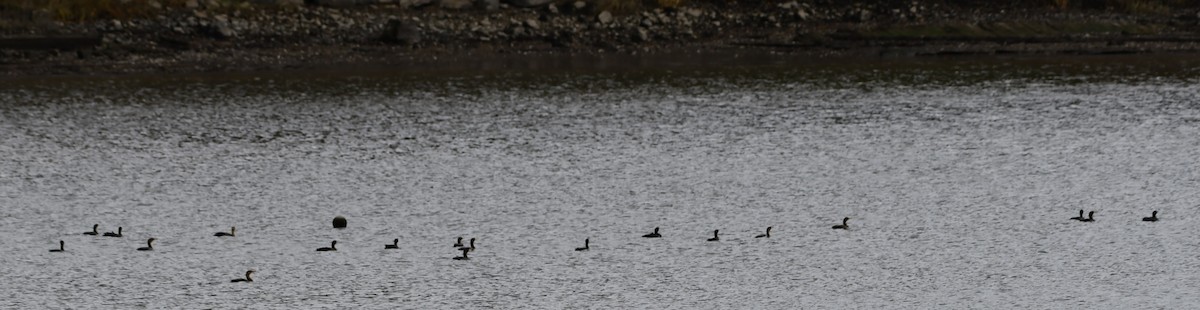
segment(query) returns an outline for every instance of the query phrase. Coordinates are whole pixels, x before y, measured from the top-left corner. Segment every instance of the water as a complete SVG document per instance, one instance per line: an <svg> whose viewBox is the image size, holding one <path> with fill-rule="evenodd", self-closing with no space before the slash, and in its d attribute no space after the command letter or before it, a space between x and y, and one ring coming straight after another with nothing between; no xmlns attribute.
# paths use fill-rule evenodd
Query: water
<svg viewBox="0 0 1200 310"><path fill-rule="evenodd" d="M597 308L911 308L1188 308L1200 303L1200 253L1196 229L1200 214L1200 107L1193 60L1098 58L1091 61L1025 60L810 65L780 69L576 71L566 73L398 76L381 73L314 79L273 75L155 79L56 79L10 82L0 90L0 243L3 255L0 307L7 308ZM456 261L452 242L459 236L479 238L469 261ZM125 227L124 239L80 235L98 222L102 233ZM1067 221L1081 209L1097 211L1095 224ZM348 230L328 228L337 214L349 218ZM253 283L228 283L250 269L257 270ZM134 251L150 237L158 238L153 252ZM830 230L843 216L851 217L849 231ZM236 225L236 239L211 236ZM774 226L771 239L754 239L766 226ZM662 239L639 238L662 226ZM338 252L316 251L337 239ZM67 253L47 252L65 239ZM1158 209L1161 222L1140 222ZM398 237L401 250L382 249ZM588 237L592 250L574 252ZM704 241L720 228L721 242Z"/></svg>

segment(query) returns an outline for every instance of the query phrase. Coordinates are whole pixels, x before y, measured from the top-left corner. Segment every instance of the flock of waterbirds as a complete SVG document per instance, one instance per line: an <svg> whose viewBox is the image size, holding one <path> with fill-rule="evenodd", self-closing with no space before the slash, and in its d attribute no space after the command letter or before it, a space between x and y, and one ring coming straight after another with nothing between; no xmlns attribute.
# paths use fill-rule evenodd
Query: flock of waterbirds
<svg viewBox="0 0 1200 310"><path fill-rule="evenodd" d="M470 238L467 245L463 244L463 237L459 237L452 247L462 251L462 255L453 257L454 260L470 260L468 253L475 250L475 238ZM1084 217L1084 210L1079 210L1079 215L1069 219L1084 222L1094 222L1095 211L1090 211ZM236 237L236 227L231 227L230 232L219 232L213 234L217 237ZM251 275L255 270L248 270L243 278L234 279L230 282L253 282ZM153 243L157 238L149 238L145 247L138 247L137 251L154 251ZM849 230L849 217L845 217L841 224L832 226L833 229ZM320 252L337 251L336 245L338 241L334 240L329 247L320 247L315 250ZM110 237L123 237L123 227L118 227L117 232L106 232L101 236ZM644 238L661 238L660 227L655 227L652 233L643 235ZM575 251L590 251L590 238L586 238L583 247L575 248ZM383 249L399 249L399 239L394 239L392 244L385 244ZM1150 217L1143 217L1141 221L1154 222L1158 221L1156 209ZM757 235L754 238L770 238L772 227L767 227L765 233ZM49 252L65 252L65 242L60 239L59 248L49 250ZM94 224L92 231L82 233L86 235L100 235L98 231L99 224ZM720 241L719 230L714 230L712 238L707 239L707 241Z"/></svg>

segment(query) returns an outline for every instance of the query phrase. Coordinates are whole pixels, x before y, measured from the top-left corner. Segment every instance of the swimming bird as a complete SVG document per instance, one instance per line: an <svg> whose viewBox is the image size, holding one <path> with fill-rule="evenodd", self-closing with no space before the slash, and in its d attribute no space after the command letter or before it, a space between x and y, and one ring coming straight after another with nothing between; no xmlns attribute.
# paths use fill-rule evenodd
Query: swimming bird
<svg viewBox="0 0 1200 310"><path fill-rule="evenodd" d="M1079 221L1084 222L1093 222L1094 220L1093 215L1095 211L1090 211L1088 212L1088 216L1086 219L1082 219Z"/></svg>
<svg viewBox="0 0 1200 310"><path fill-rule="evenodd" d="M768 227L766 230L765 234L761 234L754 237L756 238L770 238L770 232L772 228L773 227Z"/></svg>
<svg viewBox="0 0 1200 310"><path fill-rule="evenodd" d="M1082 209L1079 210L1079 215L1076 217L1069 218L1072 220L1083 220L1084 218L1084 210Z"/></svg>
<svg viewBox="0 0 1200 310"><path fill-rule="evenodd" d="M850 219L849 217L845 217L841 225L835 225L831 228L836 229L843 229L848 230L848 220Z"/></svg>
<svg viewBox="0 0 1200 310"><path fill-rule="evenodd" d="M580 247L575 249L577 251L585 251L589 250L589 243L590 239L585 239L585 245L584 247Z"/></svg>
<svg viewBox="0 0 1200 310"><path fill-rule="evenodd" d="M98 235L98 224L94 224L93 229L92 231L83 233L85 235Z"/></svg>
<svg viewBox="0 0 1200 310"><path fill-rule="evenodd" d="M118 231L115 233L111 232L107 232L103 234L103 236L110 237L123 237L122 231L123 227L118 227Z"/></svg>
<svg viewBox="0 0 1200 310"><path fill-rule="evenodd" d="M317 251L337 251L336 246L337 241L336 240L332 241L332 242L330 247L322 247L315 250Z"/></svg>
<svg viewBox="0 0 1200 310"><path fill-rule="evenodd" d="M1154 222L1158 220L1157 215L1157 211L1153 211L1151 217L1145 217L1142 219L1143 221Z"/></svg>
<svg viewBox="0 0 1200 310"><path fill-rule="evenodd" d="M658 238L662 237L660 233L659 235L659 227L654 228L654 232L649 234L643 235L644 238Z"/></svg>
<svg viewBox="0 0 1200 310"><path fill-rule="evenodd" d="M225 236L234 237L236 232L236 227L231 227L231 231L229 233L223 232L218 232L213 235L215 236L221 237Z"/></svg>
<svg viewBox="0 0 1200 310"><path fill-rule="evenodd" d="M394 239L394 240L393 244L385 244L385 249L398 249L398 239Z"/></svg>
<svg viewBox="0 0 1200 310"><path fill-rule="evenodd" d="M463 237L459 236L457 240L453 247L463 247L463 242L462 244Z"/></svg>
<svg viewBox="0 0 1200 310"><path fill-rule="evenodd" d="M474 246L475 238L471 238L469 241L469 246L465 247L460 247L459 250L461 250L474 251L475 249L475 244Z"/></svg>
<svg viewBox="0 0 1200 310"><path fill-rule="evenodd" d="M248 270L245 275L245 278L231 280L231 282L253 282L253 279L251 278L251 274L255 271L253 270Z"/></svg>
<svg viewBox="0 0 1200 310"><path fill-rule="evenodd" d="M60 248L58 249L50 249L49 252L64 252L65 250L65 242L61 240L60 241Z"/></svg>
<svg viewBox="0 0 1200 310"><path fill-rule="evenodd" d="M147 245L148 246L144 247L137 248L138 251L151 251L153 250L152 243L157 239L155 238L149 238L147 241Z"/></svg>
<svg viewBox="0 0 1200 310"><path fill-rule="evenodd" d="M463 253L462 256L452 258L455 260L469 260L468 253L471 250L468 248L462 248Z"/></svg>
<svg viewBox="0 0 1200 310"><path fill-rule="evenodd" d="M718 237L719 230L714 230L714 236L711 238L707 239L707 241L719 241L719 235Z"/></svg>

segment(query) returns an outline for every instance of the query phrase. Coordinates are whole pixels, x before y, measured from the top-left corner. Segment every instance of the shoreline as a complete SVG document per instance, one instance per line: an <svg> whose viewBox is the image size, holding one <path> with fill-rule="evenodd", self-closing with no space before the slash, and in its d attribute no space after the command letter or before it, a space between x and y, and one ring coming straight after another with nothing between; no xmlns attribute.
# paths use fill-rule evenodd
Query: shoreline
<svg viewBox="0 0 1200 310"><path fill-rule="evenodd" d="M572 9L559 9L553 4L525 8L503 7L490 10L429 8L417 9L391 5L369 5L338 7L297 5L271 9L198 7L166 9L150 18L67 23L32 18L0 26L0 77L205 73L220 72L306 71L353 67L405 70L454 70L466 63L502 68L516 63L530 67L563 65L554 62L638 61L649 54L647 61L700 58L740 54L822 59L873 59L957 56L1024 55L1200 54L1200 15L1190 11L1169 16L995 8L983 10L913 2L900 8L847 5L820 6L797 2L754 6L721 7L705 6L645 10L619 14L590 11L586 2L577 1Z"/></svg>

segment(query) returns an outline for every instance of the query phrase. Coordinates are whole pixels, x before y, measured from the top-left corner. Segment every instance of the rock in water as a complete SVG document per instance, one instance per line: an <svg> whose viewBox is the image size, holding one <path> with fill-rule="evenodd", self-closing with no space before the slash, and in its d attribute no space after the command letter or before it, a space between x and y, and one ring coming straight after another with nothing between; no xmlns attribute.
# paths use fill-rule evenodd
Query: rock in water
<svg viewBox="0 0 1200 310"><path fill-rule="evenodd" d="M343 217L342 216L338 216L333 219L333 227L336 228L346 228L347 224L347 220Z"/></svg>

